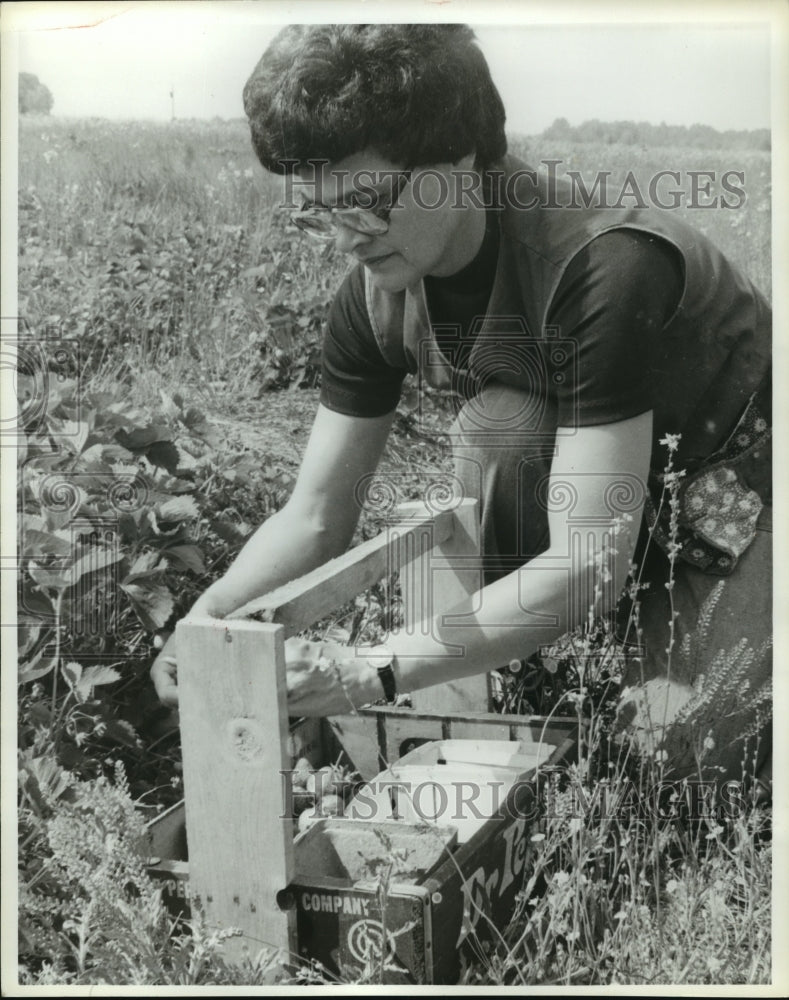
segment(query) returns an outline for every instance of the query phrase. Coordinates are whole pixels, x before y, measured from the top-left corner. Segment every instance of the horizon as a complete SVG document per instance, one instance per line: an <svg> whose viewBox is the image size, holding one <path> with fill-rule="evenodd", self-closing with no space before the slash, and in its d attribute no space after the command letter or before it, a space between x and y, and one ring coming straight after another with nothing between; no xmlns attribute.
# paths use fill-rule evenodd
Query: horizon
<svg viewBox="0 0 789 1000"><path fill-rule="evenodd" d="M154 124L164 126L180 123L230 124L237 123L248 127L248 120L245 116L225 117L217 115L210 117L187 116L168 119L151 117L125 118L115 118L99 115L59 115L55 107L50 113L33 112L19 113L20 120L57 120L64 123L90 121L105 122L117 125L130 124ZM679 128L689 130L696 128L708 128L721 134L732 132L738 134L749 134L755 132L773 133L772 124L750 128L719 128L707 122L695 122L688 124L666 121L657 122L645 120L627 119L599 119L589 118L577 122L567 121L571 129L579 128L595 120L604 125L628 124L656 128L663 126L672 129ZM555 119L539 132L524 132L519 129L506 128L506 134L528 138L540 136L554 125L558 119Z"/></svg>

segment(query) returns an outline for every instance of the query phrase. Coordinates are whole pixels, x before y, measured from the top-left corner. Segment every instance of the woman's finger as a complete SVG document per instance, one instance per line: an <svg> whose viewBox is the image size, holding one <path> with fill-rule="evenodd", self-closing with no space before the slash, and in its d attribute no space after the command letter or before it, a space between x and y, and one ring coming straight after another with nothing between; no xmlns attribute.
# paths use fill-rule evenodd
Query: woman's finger
<svg viewBox="0 0 789 1000"><path fill-rule="evenodd" d="M162 703L169 706L176 706L178 702L177 673L177 664L173 657L165 656L160 656L153 663L150 673L157 695Z"/></svg>

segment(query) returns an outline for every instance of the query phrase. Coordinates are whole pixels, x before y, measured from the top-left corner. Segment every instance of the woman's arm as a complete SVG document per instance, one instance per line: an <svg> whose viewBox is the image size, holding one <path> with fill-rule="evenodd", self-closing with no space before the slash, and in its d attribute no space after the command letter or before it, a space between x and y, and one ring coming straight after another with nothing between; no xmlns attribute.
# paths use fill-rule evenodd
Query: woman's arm
<svg viewBox="0 0 789 1000"><path fill-rule="evenodd" d="M286 505L263 524L246 544L223 577L210 586L191 608L191 616L223 617L244 604L306 573L343 552L350 542L360 513L356 492L357 483L376 468L389 433L395 413L379 417L352 417L337 413L319 405L293 493ZM176 705L177 693L174 635L151 666L151 675L159 697L165 704Z"/></svg>
<svg viewBox="0 0 789 1000"><path fill-rule="evenodd" d="M560 428L546 496L565 500L549 506L550 548L516 571L486 587L433 622L432 635L393 633L386 642L396 656L398 690L408 691L498 667L514 659L523 659L582 622L595 601L597 614L610 609L602 604L606 592L618 599L630 565L642 514L651 447L652 411L616 423L580 428L573 432ZM630 492L627 508L630 518L617 533L611 550L617 499ZM599 596L594 595L603 571L595 565L595 553L602 556L602 565L612 578Z"/></svg>
<svg viewBox="0 0 789 1000"><path fill-rule="evenodd" d="M249 601L301 576L345 551L351 540L360 512L356 491L358 482L376 468L389 433L395 413L379 417L350 417L319 406L292 496L284 507L265 522L246 544L224 576L210 587L194 605L193 613L222 617Z"/></svg>

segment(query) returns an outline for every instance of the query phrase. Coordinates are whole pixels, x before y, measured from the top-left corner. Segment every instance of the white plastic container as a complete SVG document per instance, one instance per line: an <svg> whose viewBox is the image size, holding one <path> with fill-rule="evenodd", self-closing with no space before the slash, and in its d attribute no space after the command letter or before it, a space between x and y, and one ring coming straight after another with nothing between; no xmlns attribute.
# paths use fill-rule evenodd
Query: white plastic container
<svg viewBox="0 0 789 1000"><path fill-rule="evenodd" d="M516 782L529 780L538 764L547 760L555 747L524 745L519 741L445 740L429 742L415 749L380 773L354 796L344 812L347 818L372 822L399 820L407 824L424 824L456 827L459 843L465 843L503 804L509 791Z"/></svg>

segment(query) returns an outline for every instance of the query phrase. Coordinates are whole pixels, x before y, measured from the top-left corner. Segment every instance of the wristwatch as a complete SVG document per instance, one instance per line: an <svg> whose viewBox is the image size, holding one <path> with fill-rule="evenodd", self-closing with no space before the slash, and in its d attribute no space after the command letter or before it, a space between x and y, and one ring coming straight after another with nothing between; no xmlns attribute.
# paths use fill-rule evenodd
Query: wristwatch
<svg viewBox="0 0 789 1000"><path fill-rule="evenodd" d="M393 704L397 696L397 688L394 670L396 658L392 650L385 646L378 646L375 653L368 656L367 659L371 666L375 667L383 689L384 696L389 704Z"/></svg>

